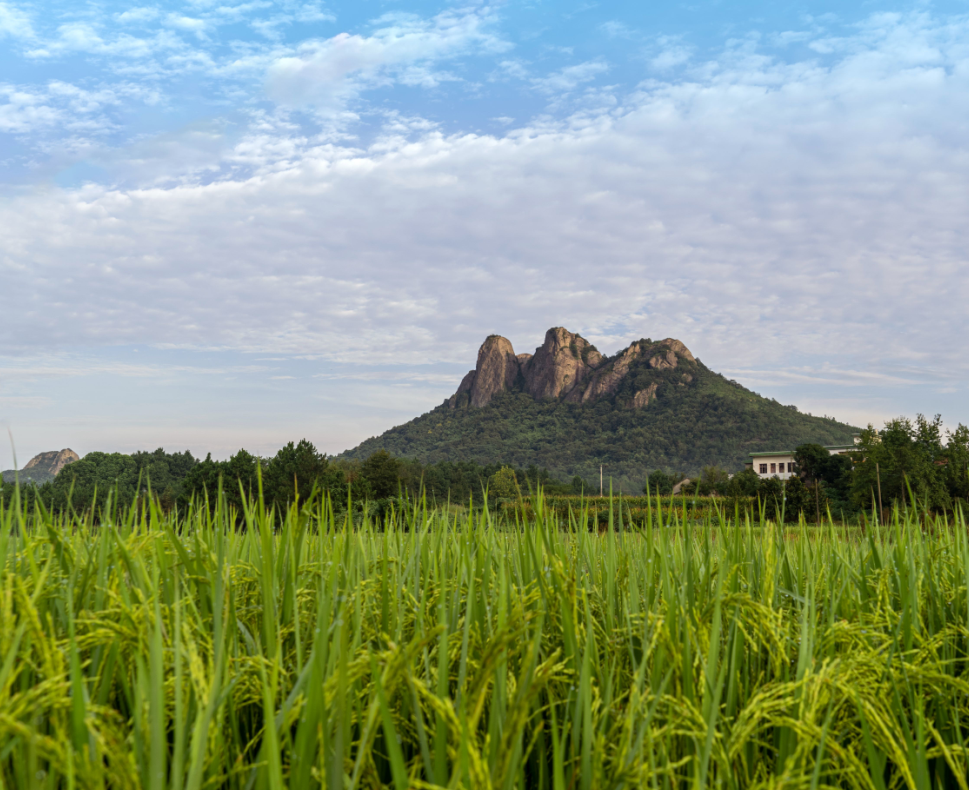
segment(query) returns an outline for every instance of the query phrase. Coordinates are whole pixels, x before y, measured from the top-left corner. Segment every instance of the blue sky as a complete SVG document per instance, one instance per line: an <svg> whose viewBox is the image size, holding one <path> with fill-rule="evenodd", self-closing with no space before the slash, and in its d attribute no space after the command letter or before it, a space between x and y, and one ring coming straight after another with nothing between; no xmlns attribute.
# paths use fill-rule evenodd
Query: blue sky
<svg viewBox="0 0 969 790"><path fill-rule="evenodd" d="M458 3L355 2L20 3L0 1L0 420L12 432L21 461L42 450L178 448L224 457L240 447L264 454L303 436L336 453L440 403L457 385L487 333L504 333L520 351L533 349L553 324L581 332L609 354L640 337L679 337L709 366L785 403L861 425L902 414L941 412L948 425L969 421L969 360L965 351L969 196L969 3ZM5 443L0 468L13 463Z"/></svg>

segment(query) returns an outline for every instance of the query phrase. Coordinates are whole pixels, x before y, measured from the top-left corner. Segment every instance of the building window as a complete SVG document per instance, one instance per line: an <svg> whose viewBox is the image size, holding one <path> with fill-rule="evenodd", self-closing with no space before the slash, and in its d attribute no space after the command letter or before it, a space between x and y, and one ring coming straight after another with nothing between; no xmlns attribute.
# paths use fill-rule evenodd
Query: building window
<svg viewBox="0 0 969 790"><path fill-rule="evenodd" d="M788 473L793 473L794 469L793 470L794 464L793 462L789 462L787 465L787 469Z"/></svg>
<svg viewBox="0 0 969 790"><path fill-rule="evenodd" d="M768 467L766 463L762 463L761 465L760 463L760 474L766 474L768 469Z"/></svg>
<svg viewBox="0 0 969 790"><path fill-rule="evenodd" d="M771 463L770 466L770 471L771 473L775 473L776 471L776 463Z"/></svg>

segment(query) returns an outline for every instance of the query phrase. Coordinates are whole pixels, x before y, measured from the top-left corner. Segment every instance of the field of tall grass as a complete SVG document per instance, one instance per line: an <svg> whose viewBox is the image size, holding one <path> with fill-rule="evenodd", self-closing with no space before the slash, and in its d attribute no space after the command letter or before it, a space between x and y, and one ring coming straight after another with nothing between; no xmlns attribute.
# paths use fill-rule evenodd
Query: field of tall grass
<svg viewBox="0 0 969 790"><path fill-rule="evenodd" d="M214 493L212 503L168 516L149 503L120 512L107 500L99 515L54 516L0 502L0 788L239 788L526 788L573 789L725 787L967 788L969 721L969 541L962 514L943 522L914 511L896 512L890 523L862 528L786 526L713 514L684 525L674 513L631 523L616 506L604 534L575 527L589 518L552 516L536 497L527 524L499 518L482 509L460 516L419 503L378 523L340 521L325 499L279 514L255 501L236 514Z"/></svg>

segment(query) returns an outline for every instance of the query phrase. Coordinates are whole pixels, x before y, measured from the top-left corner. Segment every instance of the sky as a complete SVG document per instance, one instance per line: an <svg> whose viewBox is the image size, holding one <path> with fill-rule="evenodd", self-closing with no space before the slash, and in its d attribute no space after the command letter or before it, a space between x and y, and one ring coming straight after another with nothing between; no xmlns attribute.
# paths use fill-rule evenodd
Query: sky
<svg viewBox="0 0 969 790"><path fill-rule="evenodd" d="M941 413L947 426L969 422L969 260L969 0L932 3L858 2L428 2L220 0L157 3L0 1L0 428L0 469L53 449L128 451L161 447L224 459L241 447L264 456L301 437L332 455L433 408L453 392L487 334L505 334L519 353L535 350L549 327L566 326L612 354L639 338L679 338L709 367L768 397L860 426L904 415Z"/></svg>

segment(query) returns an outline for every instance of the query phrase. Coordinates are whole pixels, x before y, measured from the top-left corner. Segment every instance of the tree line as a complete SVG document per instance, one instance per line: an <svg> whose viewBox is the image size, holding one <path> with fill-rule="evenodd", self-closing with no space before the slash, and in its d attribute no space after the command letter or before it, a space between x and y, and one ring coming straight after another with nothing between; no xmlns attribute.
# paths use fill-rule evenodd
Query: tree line
<svg viewBox="0 0 969 790"><path fill-rule="evenodd" d="M93 452L66 467L50 482L22 486L19 496L31 508L36 499L53 512L99 510L109 501L123 507L151 494L164 510L187 509L191 502L213 501L220 487L229 504L241 512L243 498L261 493L267 505L282 508L327 493L337 510L367 506L381 513L400 496L425 496L435 505L481 503L486 492L494 500L514 498L541 486L549 496L596 495L600 485L577 476L563 482L544 468L472 461L442 461L426 464L379 450L362 459L327 457L306 440L288 443L271 457L260 457L241 449L227 460L197 459L189 452L168 453L161 449L131 454ZM682 494L763 501L768 517L796 520L802 512L808 521L824 519L829 510L835 518L850 518L873 508L884 512L915 500L927 511L948 512L969 500L969 428L962 425L944 433L939 415L930 420L919 414L914 421L901 417L890 421L879 431L868 425L854 451L833 456L820 444L801 444L795 451L797 475L784 482L775 477L763 479L750 469L732 475L721 467L709 466L679 489ZM643 492L668 496L685 475L656 469L648 477ZM0 496L10 503L16 494L13 482L5 482Z"/></svg>
<svg viewBox="0 0 969 790"><path fill-rule="evenodd" d="M762 478L749 468L732 476L724 469L714 466L704 468L701 475L682 487L680 493L731 498L759 498L765 505L769 517L778 517L782 510L787 520L796 520L802 512L809 522L824 519L829 511L836 518L848 518L862 511L881 511L884 517L893 507L904 507L916 502L926 512L947 513L969 501L969 428L960 424L952 431L943 431L941 416L929 419L919 414L914 421L903 417L890 420L879 431L870 425L862 432L855 448L847 453L831 455L825 447L811 443L799 445L794 454L796 475L785 482L776 477ZM668 495L683 476L656 470L648 478L647 490Z"/></svg>
<svg viewBox="0 0 969 790"><path fill-rule="evenodd" d="M539 486L555 494L581 493L591 488L579 478L563 483L535 465L515 469L499 463L482 464L472 461L445 461L425 465L416 460L396 458L382 449L362 460L328 457L306 439L286 444L272 457L260 457L241 449L227 460L197 459L189 452L168 453L163 449L131 454L92 452L64 468L51 482L22 485L18 496L31 508L36 499L53 512L101 510L110 502L123 508L150 494L165 511L187 509L192 501L214 503L218 491L222 491L229 505L241 512L244 498L259 496L260 488L265 504L281 509L326 493L338 511L346 508L349 501L381 512L402 495L414 498L424 495L434 504L481 502L488 491L491 498L508 495L506 479L509 474L527 490ZM0 494L8 503L15 498L15 484L4 482Z"/></svg>

